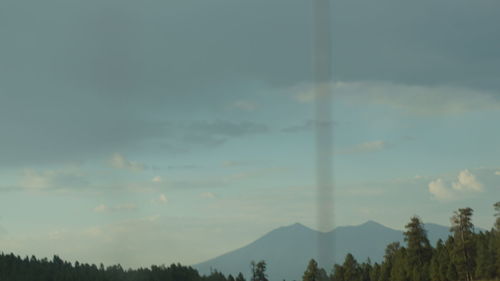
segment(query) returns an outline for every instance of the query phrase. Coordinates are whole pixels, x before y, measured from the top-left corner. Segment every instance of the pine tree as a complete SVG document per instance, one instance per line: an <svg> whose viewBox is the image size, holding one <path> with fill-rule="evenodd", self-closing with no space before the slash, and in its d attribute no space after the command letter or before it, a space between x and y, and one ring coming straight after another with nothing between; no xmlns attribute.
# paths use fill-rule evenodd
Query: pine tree
<svg viewBox="0 0 500 281"><path fill-rule="evenodd" d="M452 225L451 230L454 233L455 243L454 259L456 268L459 275L460 280L471 281L473 280L472 274L473 272L473 259L474 243L473 238L474 230L474 226L472 222L472 218L473 210L470 208L464 208L454 212L451 221Z"/></svg>
<svg viewBox="0 0 500 281"><path fill-rule="evenodd" d="M372 269L371 260L368 258L366 262L362 263L360 266L360 280L363 281L371 281L370 272L371 274Z"/></svg>
<svg viewBox="0 0 500 281"><path fill-rule="evenodd" d="M266 262L262 260L257 263L256 264L253 260L251 263L252 277L251 281L270 281L267 279L266 268L267 268L266 263Z"/></svg>
<svg viewBox="0 0 500 281"><path fill-rule="evenodd" d="M344 281L360 281L360 270L359 265L355 258L354 258L352 254L348 253L343 264L344 274Z"/></svg>
<svg viewBox="0 0 500 281"><path fill-rule="evenodd" d="M406 248L402 247L395 253L391 270L390 279L388 280L395 281L411 281L410 277L410 273L408 264L408 260Z"/></svg>
<svg viewBox="0 0 500 281"><path fill-rule="evenodd" d="M494 239L493 232L485 232L487 233L480 232L476 237L475 241L476 255L474 276L476 279L480 279L487 280L492 279L495 275L495 250L492 243Z"/></svg>
<svg viewBox="0 0 500 281"><path fill-rule="evenodd" d="M413 216L408 224L405 226L406 230L404 233L404 239L407 244L407 256L409 268L408 269L412 281L429 281L429 266L432 255L432 248L427 237L426 231L422 222L419 217Z"/></svg>
<svg viewBox="0 0 500 281"><path fill-rule="evenodd" d="M496 217L495 224L495 229L498 231L500 231L500 201L494 204L495 214L495 219Z"/></svg>
<svg viewBox="0 0 500 281"><path fill-rule="evenodd" d="M335 264L332 271L331 277L332 281L346 281L344 278L345 271L344 270L343 266L336 264Z"/></svg>
<svg viewBox="0 0 500 281"><path fill-rule="evenodd" d="M381 273L381 268L380 264L376 263L375 263L372 268L371 272L370 273L370 280L373 281L379 281L379 280Z"/></svg>
<svg viewBox="0 0 500 281"><path fill-rule="evenodd" d="M317 262L313 259L312 258L309 262L309 263L306 270L303 275L303 281L319 281L319 270Z"/></svg>
<svg viewBox="0 0 500 281"><path fill-rule="evenodd" d="M391 278L391 274L394 261L395 258L400 249L400 243L398 242L394 242L386 246L384 260L382 264L378 281L389 281Z"/></svg>
<svg viewBox="0 0 500 281"><path fill-rule="evenodd" d="M237 276L235 281L246 281L242 273L240 271Z"/></svg>
<svg viewBox="0 0 500 281"><path fill-rule="evenodd" d="M494 250L493 260L494 259L495 260L495 264L496 270L495 274L497 278L500 277L500 201L494 204L495 216L496 220L495 221L495 227L493 230L494 234L492 239L491 246Z"/></svg>

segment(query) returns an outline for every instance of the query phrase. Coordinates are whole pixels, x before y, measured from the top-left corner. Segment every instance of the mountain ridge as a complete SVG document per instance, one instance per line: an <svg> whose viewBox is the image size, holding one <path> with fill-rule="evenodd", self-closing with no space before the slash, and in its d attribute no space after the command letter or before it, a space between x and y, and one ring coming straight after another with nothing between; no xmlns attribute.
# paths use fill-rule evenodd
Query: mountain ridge
<svg viewBox="0 0 500 281"><path fill-rule="evenodd" d="M374 262L381 261L387 244L394 242L403 243L403 231L391 228L372 220L357 225L339 226L327 232L318 231L298 222L273 229L252 242L239 248L225 253L203 262L192 265L202 274L209 274L213 269L226 274L237 275L240 271L248 278L250 274L250 261L265 260L268 266L269 281L282 280L300 280L309 260L318 256L317 249L319 239L334 241L334 248L332 257L320 264L329 273L334 263L342 262L347 253L352 253L357 260L361 262L369 258ZM428 232L429 241L434 245L438 239L445 239L450 234L448 227L432 223L423 224Z"/></svg>

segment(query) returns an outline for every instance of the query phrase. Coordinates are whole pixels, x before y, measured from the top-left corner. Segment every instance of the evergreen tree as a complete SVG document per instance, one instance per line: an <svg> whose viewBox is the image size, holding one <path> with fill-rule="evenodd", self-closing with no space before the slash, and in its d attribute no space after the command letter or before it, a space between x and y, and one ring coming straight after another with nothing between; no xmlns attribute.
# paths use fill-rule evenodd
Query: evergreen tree
<svg viewBox="0 0 500 281"><path fill-rule="evenodd" d="M496 217L495 224L495 229L498 231L500 231L500 201L499 201L494 204L495 214L495 219Z"/></svg>
<svg viewBox="0 0 500 281"><path fill-rule="evenodd" d="M408 263L407 253L406 248L402 247L396 252L394 257L389 280L394 281L411 281Z"/></svg>
<svg viewBox="0 0 500 281"><path fill-rule="evenodd" d="M474 230L474 226L472 222L472 218L473 210L470 208L462 208L455 212L451 219L452 226L451 229L454 235L455 241L454 261L460 280L469 281L474 280L472 275L474 264L473 266L474 243L473 238Z"/></svg>
<svg viewBox="0 0 500 281"><path fill-rule="evenodd" d="M476 237L475 241L476 255L474 277L477 279L481 279L485 280L492 279L495 275L496 268L495 267L495 250L493 241L494 239L493 232L485 232L487 233L480 232Z"/></svg>
<svg viewBox="0 0 500 281"><path fill-rule="evenodd" d="M250 280L255 281L268 281L266 271L266 266L267 268L265 261L262 260L257 263L256 264L253 260L251 263L252 279Z"/></svg>
<svg viewBox="0 0 500 281"><path fill-rule="evenodd" d="M381 268L380 264L376 263L375 263L372 268L371 272L370 273L370 280L373 281L379 281L381 273Z"/></svg>
<svg viewBox="0 0 500 281"><path fill-rule="evenodd" d="M336 264L335 264L333 268L331 277L332 281L346 281L344 278L345 273L344 270L343 266Z"/></svg>
<svg viewBox="0 0 500 281"><path fill-rule="evenodd" d="M370 272L371 274L372 269L371 260L368 258L366 262L362 263L360 266L360 280L363 281L371 281Z"/></svg>
<svg viewBox="0 0 500 281"><path fill-rule="evenodd" d="M496 220L495 221L495 226L493 230L494 233L492 239L490 246L490 247L494 249L494 253L493 258L495 261L495 265L496 269L495 274L497 277L500 276L500 201L494 204L495 216Z"/></svg>
<svg viewBox="0 0 500 281"><path fill-rule="evenodd" d="M395 258L401 247L399 242L394 242L386 246L384 260L382 264L378 281L389 281L391 278L391 274L394 261Z"/></svg>
<svg viewBox="0 0 500 281"><path fill-rule="evenodd" d="M320 268L318 274L318 280L321 281L331 281L326 271L324 270L326 269Z"/></svg>
<svg viewBox="0 0 500 281"><path fill-rule="evenodd" d="M360 270L359 265L355 258L354 258L352 254L348 253L343 264L344 274L344 281L361 281L360 274Z"/></svg>
<svg viewBox="0 0 500 281"><path fill-rule="evenodd" d="M436 245L436 249L434 250L430 265L430 279L433 281L451 281L447 277L447 272L450 265L450 260L448 251L443 241L439 239Z"/></svg>
<svg viewBox="0 0 500 281"><path fill-rule="evenodd" d="M319 270L317 262L313 259L311 259L303 275L303 281L319 281Z"/></svg>
<svg viewBox="0 0 500 281"><path fill-rule="evenodd" d="M240 271L237 276L235 281L246 281L242 273Z"/></svg>
<svg viewBox="0 0 500 281"><path fill-rule="evenodd" d="M418 216L414 216L406 226L405 225L406 230L404 233L404 239L407 244L407 259L409 267L408 269L412 281L429 281L429 271L428 271L430 260L432 256L432 248L427 237L426 231L422 222Z"/></svg>

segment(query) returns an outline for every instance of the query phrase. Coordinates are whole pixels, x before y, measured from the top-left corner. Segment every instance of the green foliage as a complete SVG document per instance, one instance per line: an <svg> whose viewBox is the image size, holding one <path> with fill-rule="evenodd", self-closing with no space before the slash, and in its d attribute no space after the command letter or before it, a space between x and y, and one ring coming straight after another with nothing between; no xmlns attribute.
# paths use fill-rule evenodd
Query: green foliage
<svg viewBox="0 0 500 281"><path fill-rule="evenodd" d="M494 206L495 214L495 219L496 217L495 224L495 229L498 231L500 231L500 201L498 202L497 202L492 206Z"/></svg>
<svg viewBox="0 0 500 281"><path fill-rule="evenodd" d="M425 269L429 267L432 256L432 247L431 247L422 221L415 215L405 227L407 229L404 233L404 239L407 243L407 273L411 276L411 280L418 281L430 281L429 270Z"/></svg>
<svg viewBox="0 0 500 281"><path fill-rule="evenodd" d="M360 265L352 254L347 254L342 265L334 264L330 278L314 259L310 260L303 276L303 281L455 281L500 280L500 201L493 205L495 209L495 225L490 231L475 233L472 221L473 209L467 208L456 210L451 218L453 235L448 237L445 241L439 240L434 249L429 243L422 221L417 217L412 217L406 227L405 236L406 248L397 242L387 245L383 261L372 265L370 259ZM55 255L52 259L38 259L34 256L22 258L13 254L0 253L0 281L124 281L246 281L241 272L235 277L214 270L208 276L201 276L195 269L178 264L155 266L149 268L123 269L119 264L106 267L102 264L98 266L76 262L72 264ZM257 263L251 261L252 276L250 281L269 281L266 274L267 266L264 260Z"/></svg>
<svg viewBox="0 0 500 281"><path fill-rule="evenodd" d="M360 268L358 263L352 254L348 253L342 266L343 266L344 272L344 281L361 281L361 275Z"/></svg>
<svg viewBox="0 0 500 281"><path fill-rule="evenodd" d="M452 252L452 260L454 261L458 274L459 280L467 281L471 281L473 280L474 254L475 247L474 242L474 227L472 220L473 210L470 208L463 208L454 212L454 214L451 219L452 224L451 229L454 235L455 241L455 246Z"/></svg>
<svg viewBox="0 0 500 281"><path fill-rule="evenodd" d="M257 263L256 264L253 260L251 263L252 278L251 281L268 281L266 272L267 266L265 261L262 260Z"/></svg>
<svg viewBox="0 0 500 281"><path fill-rule="evenodd" d="M319 276L320 274L317 262L313 259L311 259L303 275L303 281L319 281Z"/></svg>
<svg viewBox="0 0 500 281"><path fill-rule="evenodd" d="M451 218L451 230L453 234L444 241L439 239L434 249L429 243L424 226L420 218L413 216L405 227L404 237L407 247L402 247L398 241L387 245L382 263L372 265L369 261L360 265L356 261L352 255L348 254L342 265L334 264L331 281L461 281L484 280L500 280L500 201L494 205L495 213L495 225L491 231L476 233L472 221L473 210L469 208L460 209L454 212Z"/></svg>
<svg viewBox="0 0 500 281"><path fill-rule="evenodd" d="M333 268L332 274L332 278L331 276L332 281L346 281L344 278L344 269L341 265L335 264Z"/></svg>

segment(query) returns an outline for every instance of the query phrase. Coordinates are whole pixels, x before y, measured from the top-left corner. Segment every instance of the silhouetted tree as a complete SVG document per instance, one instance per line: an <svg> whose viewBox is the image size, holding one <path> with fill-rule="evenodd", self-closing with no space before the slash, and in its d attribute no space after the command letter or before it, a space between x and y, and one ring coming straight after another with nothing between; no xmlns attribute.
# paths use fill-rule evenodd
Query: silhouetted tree
<svg viewBox="0 0 500 281"><path fill-rule="evenodd" d="M462 208L455 212L451 219L452 224L451 229L454 235L455 245L454 260L460 280L471 281L473 280L472 274L473 270L473 262L474 240L473 242L474 227L472 220L473 210L470 208Z"/></svg>

